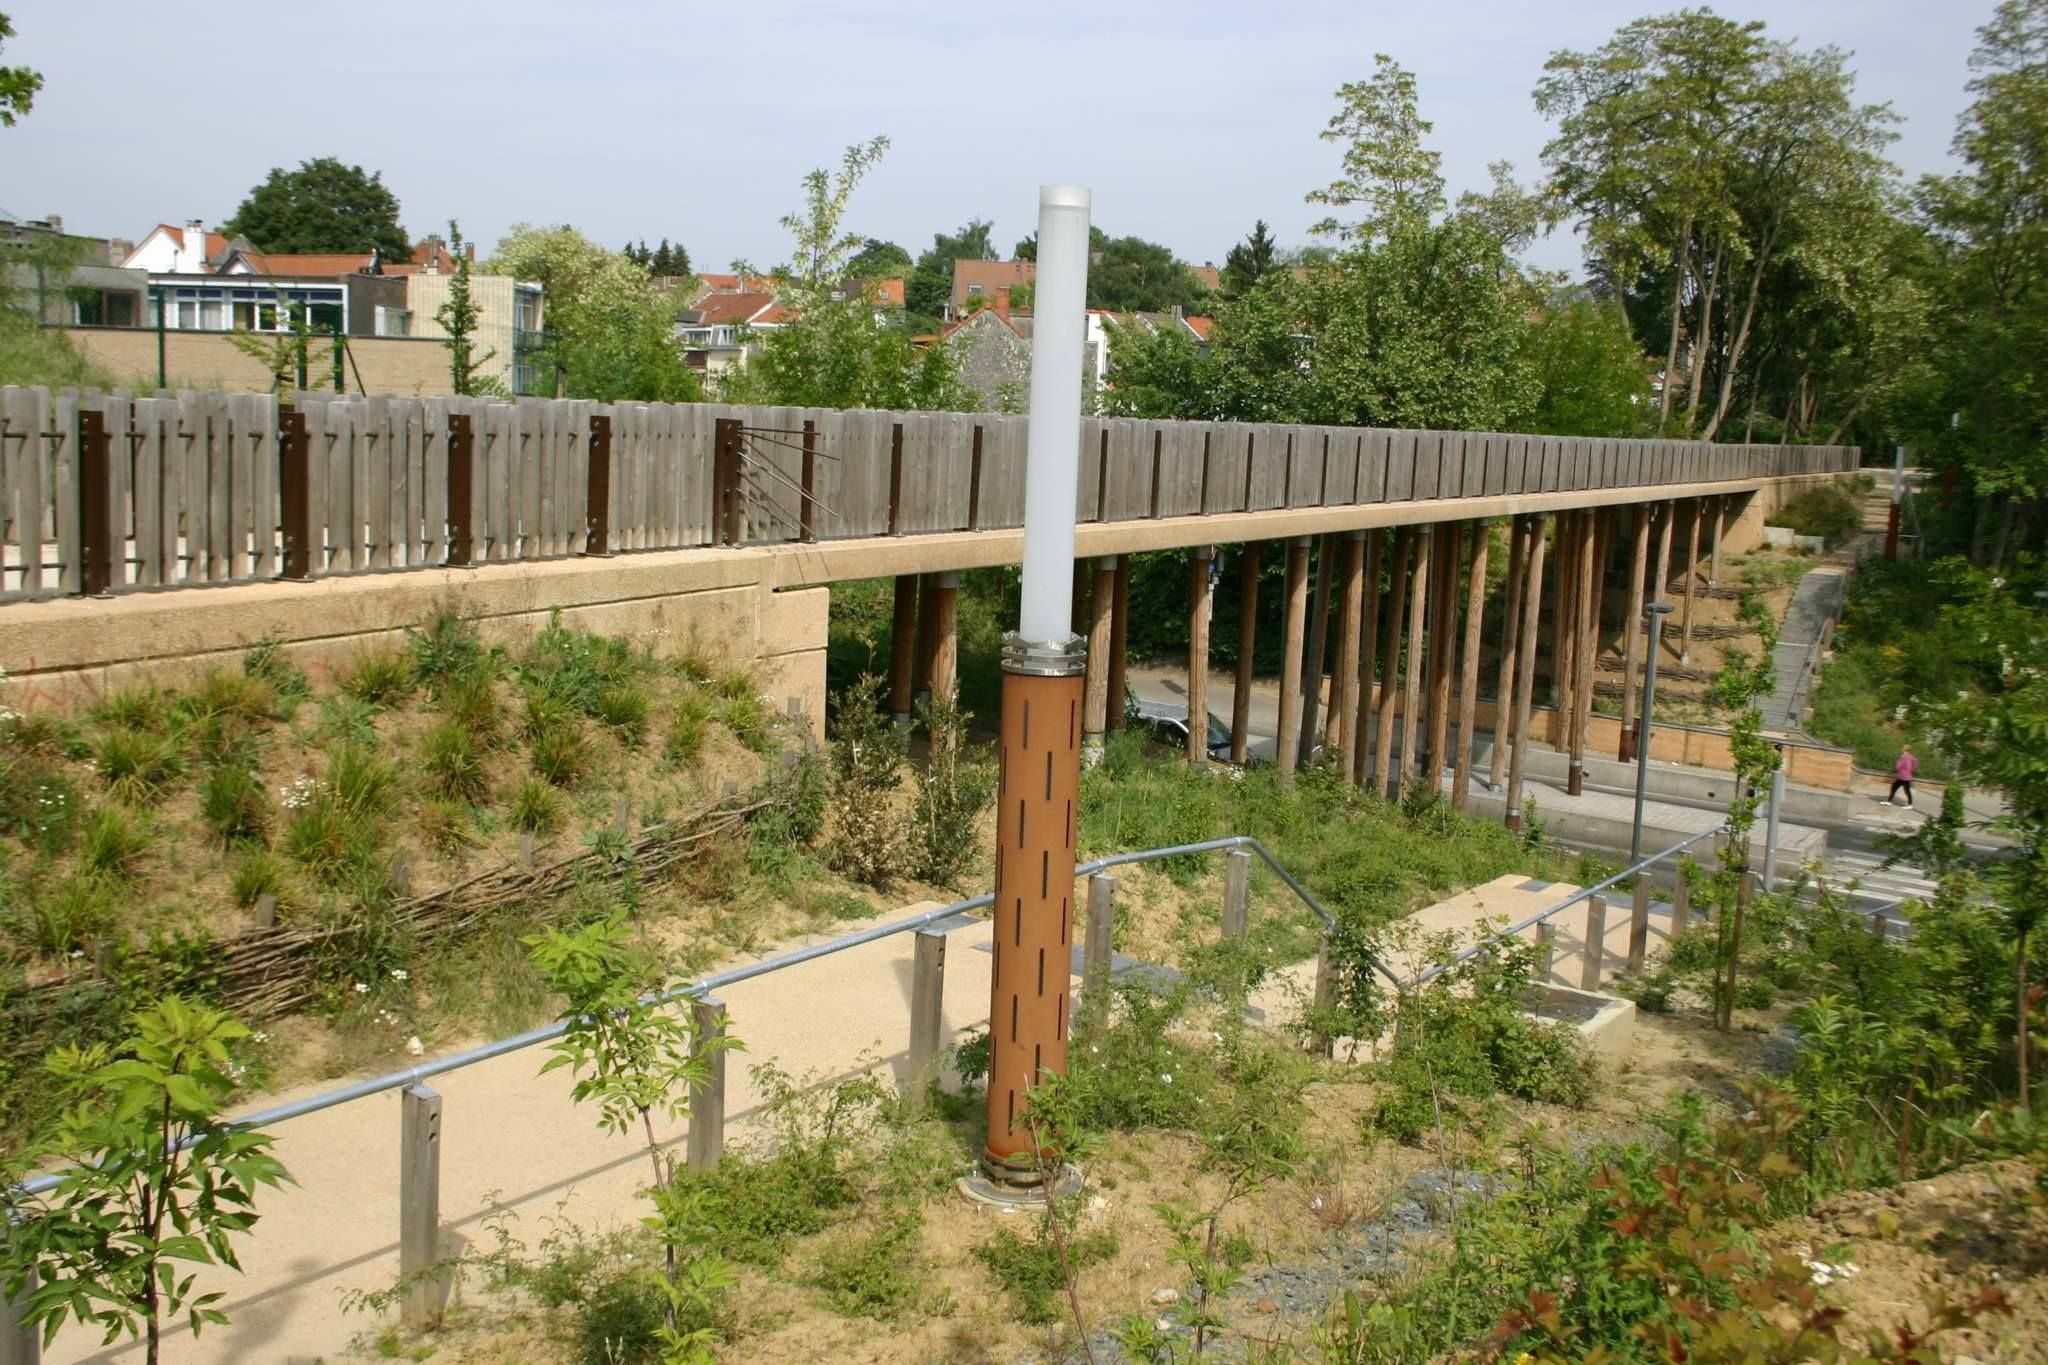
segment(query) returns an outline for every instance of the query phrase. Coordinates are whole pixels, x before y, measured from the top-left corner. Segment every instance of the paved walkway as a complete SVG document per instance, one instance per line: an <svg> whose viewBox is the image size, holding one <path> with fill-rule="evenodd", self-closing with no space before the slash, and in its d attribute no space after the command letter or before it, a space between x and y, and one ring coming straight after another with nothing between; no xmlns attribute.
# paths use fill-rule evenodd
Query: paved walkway
<svg viewBox="0 0 2048 1365"><path fill-rule="evenodd" d="M1776 682L1773 693L1760 704L1766 730L1797 730L1806 702L1809 679L1807 667L1829 622L1840 614L1854 565L1846 563L1828 563L1809 571L1800 579L1781 626L1772 661Z"/></svg>

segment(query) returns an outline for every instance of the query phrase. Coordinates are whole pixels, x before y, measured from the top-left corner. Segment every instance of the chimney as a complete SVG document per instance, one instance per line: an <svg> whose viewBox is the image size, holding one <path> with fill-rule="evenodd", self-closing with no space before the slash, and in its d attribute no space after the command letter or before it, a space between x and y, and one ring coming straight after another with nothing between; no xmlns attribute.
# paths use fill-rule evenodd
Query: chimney
<svg viewBox="0 0 2048 1365"><path fill-rule="evenodd" d="M1007 287L999 287L995 293L994 312L999 319L1007 322L1011 315L1011 290Z"/></svg>
<svg viewBox="0 0 2048 1365"><path fill-rule="evenodd" d="M193 218L187 222L184 231L184 250L177 264L180 270L186 273L204 273L207 262L205 221Z"/></svg>
<svg viewBox="0 0 2048 1365"><path fill-rule="evenodd" d="M473 264L476 259L476 246L474 242L467 242L465 245L465 255L467 260Z"/></svg>
<svg viewBox="0 0 2048 1365"><path fill-rule="evenodd" d="M52 213L48 215L46 220L49 231L53 234L63 234L63 220L59 214Z"/></svg>

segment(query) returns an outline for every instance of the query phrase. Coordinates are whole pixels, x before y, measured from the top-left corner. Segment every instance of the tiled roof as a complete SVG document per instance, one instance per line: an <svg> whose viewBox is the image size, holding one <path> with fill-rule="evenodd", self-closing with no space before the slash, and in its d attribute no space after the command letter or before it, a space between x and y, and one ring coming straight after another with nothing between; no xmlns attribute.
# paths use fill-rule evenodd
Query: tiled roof
<svg viewBox="0 0 2048 1365"><path fill-rule="evenodd" d="M715 293L705 297L696 304L694 310L700 314L698 325L734 325L757 320L757 315L774 308L773 296L765 293Z"/></svg>
<svg viewBox="0 0 2048 1365"><path fill-rule="evenodd" d="M1210 340L1214 324L1214 318L1207 316L1197 316L1191 315L1183 317L1183 321L1199 340L1206 342Z"/></svg>
<svg viewBox="0 0 2048 1365"><path fill-rule="evenodd" d="M265 275L324 276L357 273L368 269L375 253L264 253L250 252L244 256L254 271Z"/></svg>

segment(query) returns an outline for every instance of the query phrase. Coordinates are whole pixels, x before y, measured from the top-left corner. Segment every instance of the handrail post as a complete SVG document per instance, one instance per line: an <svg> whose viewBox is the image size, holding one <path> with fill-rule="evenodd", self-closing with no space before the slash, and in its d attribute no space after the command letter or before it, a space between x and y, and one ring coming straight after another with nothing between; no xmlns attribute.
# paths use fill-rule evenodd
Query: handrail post
<svg viewBox="0 0 2048 1365"><path fill-rule="evenodd" d="M436 1326L441 1317L449 1285L446 1273L432 1273L441 1258L439 1200L442 1100L437 1091L416 1083L401 1092L400 1276L405 1288L401 1317L408 1328L421 1331Z"/></svg>
<svg viewBox="0 0 2048 1365"><path fill-rule="evenodd" d="M722 1154L726 1081L725 1049L712 1044L723 1037L728 1022L725 1003L708 994L691 1002L695 1037L692 1052L706 1063L706 1077L691 1087L687 1143L687 1165L691 1170L704 1171L715 1169Z"/></svg>
<svg viewBox="0 0 2048 1365"><path fill-rule="evenodd" d="M1544 920L1535 925L1536 960L1535 973L1539 982L1547 986L1551 981L1555 951L1555 924L1550 920Z"/></svg>
<svg viewBox="0 0 2048 1365"><path fill-rule="evenodd" d="M1676 882L1672 903L1672 921L1667 946L1675 945L1685 932L1690 928L1691 910L1691 884L1687 872L1687 859L1682 855L1676 865Z"/></svg>
<svg viewBox="0 0 2048 1365"><path fill-rule="evenodd" d="M1222 936L1227 941L1242 941L1246 936L1248 927L1251 854L1244 849L1233 849L1226 855L1224 904L1222 911Z"/></svg>
<svg viewBox="0 0 2048 1365"><path fill-rule="evenodd" d="M947 933L942 929L928 926L914 932L911 1015L905 1093L910 1108L922 1110L929 1087L937 1078L943 1028L943 993Z"/></svg>
<svg viewBox="0 0 2048 1365"><path fill-rule="evenodd" d="M21 1321L19 1307L11 1301L0 1299L0 1365L41 1365L41 1335L39 1331Z"/></svg>
<svg viewBox="0 0 2048 1365"><path fill-rule="evenodd" d="M1644 968L1647 950L1650 904L1650 883L1646 873L1638 873L1634 887L1628 947L1627 970L1630 975L1639 975Z"/></svg>
<svg viewBox="0 0 2048 1365"><path fill-rule="evenodd" d="M474 436L471 416L466 413L451 413L448 418L447 449L448 499L447 503L448 535L447 565L451 567L468 567L474 562L475 552L473 530L474 456Z"/></svg>
<svg viewBox="0 0 2048 1365"><path fill-rule="evenodd" d="M603 557L611 553L609 542L612 450L612 419L608 414L594 413L589 417L586 488L587 496L586 541L583 551L586 556Z"/></svg>
<svg viewBox="0 0 2048 1365"><path fill-rule="evenodd" d="M81 561L80 592L86 598L108 595L124 540L116 535L111 442L102 411L81 407L77 414L79 446L79 478L77 508L80 526L78 541Z"/></svg>
<svg viewBox="0 0 2048 1365"><path fill-rule="evenodd" d="M1581 976L1581 990L1599 991L1604 963L1604 953L1607 903L1604 897L1592 896L1587 903L1585 938Z"/></svg>
<svg viewBox="0 0 2048 1365"><path fill-rule="evenodd" d="M739 420L722 418L715 421L713 463L714 539L717 544L737 545L741 538L741 480L743 425Z"/></svg>
<svg viewBox="0 0 2048 1365"><path fill-rule="evenodd" d="M800 542L812 544L816 540L815 515L815 493L817 429L815 420L804 420L801 428L800 507L799 512Z"/></svg>
<svg viewBox="0 0 2048 1365"><path fill-rule="evenodd" d="M1088 877L1087 914L1084 943L1083 1000L1090 1009L1101 1008L1111 972L1117 878L1113 875L1099 872Z"/></svg>

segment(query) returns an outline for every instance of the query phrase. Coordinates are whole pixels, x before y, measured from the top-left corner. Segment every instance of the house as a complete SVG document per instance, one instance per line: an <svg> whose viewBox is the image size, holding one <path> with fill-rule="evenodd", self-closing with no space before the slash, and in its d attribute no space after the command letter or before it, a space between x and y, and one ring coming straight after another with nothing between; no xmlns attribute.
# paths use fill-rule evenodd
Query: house
<svg viewBox="0 0 2048 1365"><path fill-rule="evenodd" d="M1166 331L1178 331L1188 336L1200 346L1207 347L1213 328L1213 318L1205 316L1189 316L1178 306L1169 312L1121 313L1098 309L1089 309L1087 324L1092 361L1091 382L1098 390L1108 388L1109 361L1119 334L1134 330L1153 335Z"/></svg>
<svg viewBox="0 0 2048 1365"><path fill-rule="evenodd" d="M964 317L943 326L934 341L948 349L960 380L979 394L985 411L1022 412L1028 401L1034 320L1030 312L1012 310L1008 286L995 289L988 307L978 307ZM1084 406L1091 406L1102 376L1103 335L1092 326L1084 350Z"/></svg>
<svg viewBox="0 0 2048 1365"><path fill-rule="evenodd" d="M182 227L158 223L128 254L122 265L146 275L151 299L142 323L178 331L290 331L297 316L315 333L363 337L445 339L448 334L437 317L448 296L457 263L440 237L430 236L415 248L409 261L385 262L375 253L281 253L257 251L249 242L208 231L201 220L190 220ZM551 385L535 366L544 338L542 286L506 277L471 274L471 299L480 312L475 340L480 350L496 352L485 371L517 394L548 391Z"/></svg>
<svg viewBox="0 0 2048 1365"><path fill-rule="evenodd" d="M956 259L953 266L953 280L947 315L947 321L962 319L977 307L982 307L1001 290L1007 291L1023 285L1035 283L1036 262L1022 260L1000 261Z"/></svg>
<svg viewBox="0 0 2048 1365"><path fill-rule="evenodd" d="M763 290L746 292L714 292L703 295L694 305L679 312L675 332L685 348L686 363L703 372L708 380L745 363L749 330L775 327L788 319L788 311L776 302L773 292Z"/></svg>
<svg viewBox="0 0 2048 1365"><path fill-rule="evenodd" d="M0 269L5 269L5 291L17 306L28 307L43 324L75 326L136 326L143 315L148 286L147 273L120 268L130 246L124 241L87 237L65 232L61 217L54 214L43 220L19 220L0 212Z"/></svg>

